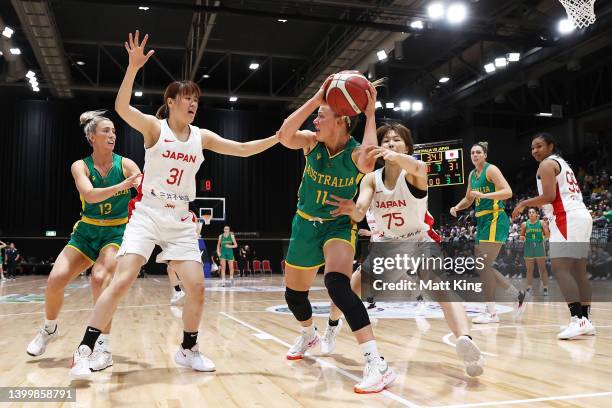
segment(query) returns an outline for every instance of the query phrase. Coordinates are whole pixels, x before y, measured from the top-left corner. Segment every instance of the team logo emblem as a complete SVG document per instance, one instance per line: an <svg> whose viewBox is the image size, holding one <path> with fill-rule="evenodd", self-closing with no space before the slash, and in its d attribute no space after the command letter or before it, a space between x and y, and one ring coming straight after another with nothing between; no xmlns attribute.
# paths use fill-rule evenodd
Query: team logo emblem
<svg viewBox="0 0 612 408"><path fill-rule="evenodd" d="M322 154L320 153L318 153L316 157L316 160L320 160L322 158Z"/></svg>

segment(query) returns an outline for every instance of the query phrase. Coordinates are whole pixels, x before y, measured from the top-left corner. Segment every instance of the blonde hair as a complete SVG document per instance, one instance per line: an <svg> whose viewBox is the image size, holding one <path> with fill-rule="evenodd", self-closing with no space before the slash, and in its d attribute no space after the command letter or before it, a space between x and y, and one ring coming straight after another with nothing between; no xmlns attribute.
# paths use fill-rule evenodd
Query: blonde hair
<svg viewBox="0 0 612 408"><path fill-rule="evenodd" d="M93 111L86 111L80 115L80 125L84 125L84 130L85 136L87 140L91 146L91 141L89 135L94 134L96 130L98 123L105 120L111 120L103 115L108 111L102 110L95 110Z"/></svg>
<svg viewBox="0 0 612 408"><path fill-rule="evenodd" d="M488 154L488 142L484 141L481 141L476 143L471 147L476 146L478 146L482 148L485 154Z"/></svg>

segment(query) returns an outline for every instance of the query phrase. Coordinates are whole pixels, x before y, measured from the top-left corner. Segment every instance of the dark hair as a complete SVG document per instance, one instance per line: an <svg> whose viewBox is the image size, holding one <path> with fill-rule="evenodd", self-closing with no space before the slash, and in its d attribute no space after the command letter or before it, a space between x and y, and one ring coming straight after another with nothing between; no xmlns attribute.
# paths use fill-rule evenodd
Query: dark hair
<svg viewBox="0 0 612 408"><path fill-rule="evenodd" d="M376 132L378 144L381 145L382 140L386 134L387 134L391 131L393 131L401 137L406 145L408 149L408 154L411 155L414 151L414 143L410 129L399 123L387 123L379 127L378 127Z"/></svg>
<svg viewBox="0 0 612 408"><path fill-rule="evenodd" d="M477 146L481 147L486 155L487 153L488 155L488 142L484 141L479 141L481 142L474 143L472 146L472 147Z"/></svg>
<svg viewBox="0 0 612 408"><path fill-rule="evenodd" d="M183 80L185 81L175 81L168 85L164 93L164 103L157 111L155 116L159 119L165 119L169 117L169 108L167 102L168 98L175 99L177 96L194 95L198 98L200 97L202 93L200 87L195 83L191 81Z"/></svg>
<svg viewBox="0 0 612 408"><path fill-rule="evenodd" d="M556 154L560 154L560 151L558 147L558 144L554 137L550 133L546 132L541 132L535 134L532 139L533 140L540 138L548 145L552 144L554 146L552 152Z"/></svg>
<svg viewBox="0 0 612 408"><path fill-rule="evenodd" d="M528 211L530 210L534 210L534 211L539 214L539 212L540 212L538 207L530 207L529 206Z"/></svg>

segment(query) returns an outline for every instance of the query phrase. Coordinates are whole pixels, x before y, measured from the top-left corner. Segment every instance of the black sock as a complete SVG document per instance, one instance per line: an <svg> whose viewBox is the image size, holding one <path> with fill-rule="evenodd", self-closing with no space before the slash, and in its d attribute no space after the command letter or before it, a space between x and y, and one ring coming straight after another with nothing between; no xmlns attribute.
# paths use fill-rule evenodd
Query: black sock
<svg viewBox="0 0 612 408"><path fill-rule="evenodd" d="M186 332L184 331L183 341L181 345L183 349L191 349L197 342L197 340L198 332Z"/></svg>
<svg viewBox="0 0 612 408"><path fill-rule="evenodd" d="M574 302L567 305L570 310L571 316L574 317L581 318L582 316L582 307L580 303L581 302Z"/></svg>
<svg viewBox="0 0 612 408"><path fill-rule="evenodd" d="M369 303L374 303L374 297L367 297L366 301Z"/></svg>
<svg viewBox="0 0 612 408"><path fill-rule="evenodd" d="M332 320L331 318L329 319L328 320L328 325L333 327L338 326L339 322L339 320Z"/></svg>
<svg viewBox="0 0 612 408"><path fill-rule="evenodd" d="M590 306L591 305L583 305L581 306L582 312L582 316L588 319L589 318Z"/></svg>
<svg viewBox="0 0 612 408"><path fill-rule="evenodd" d="M93 351L96 342L101 333L101 330L95 328L90 326L89 325L86 329L85 334L82 341L79 345L79 346L84 345L86 345Z"/></svg>
<svg viewBox="0 0 612 408"><path fill-rule="evenodd" d="M181 290L180 286L179 285L175 285L177 286L174 286L174 288L176 292L180 292Z"/></svg>

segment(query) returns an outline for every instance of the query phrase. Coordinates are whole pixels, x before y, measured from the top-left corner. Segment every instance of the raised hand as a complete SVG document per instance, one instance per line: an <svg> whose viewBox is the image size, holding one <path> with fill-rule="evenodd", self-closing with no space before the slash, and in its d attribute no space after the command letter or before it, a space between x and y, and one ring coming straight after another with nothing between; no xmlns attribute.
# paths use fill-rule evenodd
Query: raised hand
<svg viewBox="0 0 612 408"><path fill-rule="evenodd" d="M376 107L375 107L377 95L377 91L375 87L370 83L369 84L369 90L365 90L368 97L368 103L364 111L364 114L368 117L373 117L374 114L375 116L375 111Z"/></svg>
<svg viewBox="0 0 612 408"><path fill-rule="evenodd" d="M154 54L154 50L150 50L145 55L144 50L145 46L148 40L148 34L145 35L141 43L139 40L139 32L140 31L136 30L135 34L129 33L129 40L124 43L125 48L128 53L129 57L129 66L136 69L139 69L146 64L150 57Z"/></svg>
<svg viewBox="0 0 612 408"><path fill-rule="evenodd" d="M336 196L332 194L328 195L332 200L329 199L324 202L327 204L337 207L335 210L330 211L330 214L335 217L342 215L352 216L356 210L356 206L355 202L351 199L344 199Z"/></svg>

